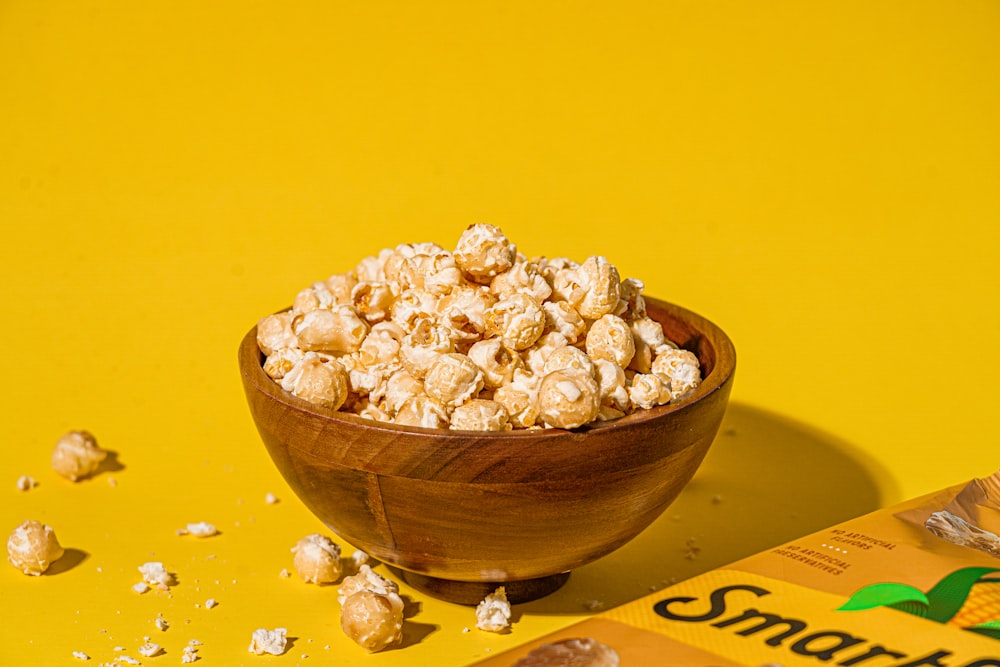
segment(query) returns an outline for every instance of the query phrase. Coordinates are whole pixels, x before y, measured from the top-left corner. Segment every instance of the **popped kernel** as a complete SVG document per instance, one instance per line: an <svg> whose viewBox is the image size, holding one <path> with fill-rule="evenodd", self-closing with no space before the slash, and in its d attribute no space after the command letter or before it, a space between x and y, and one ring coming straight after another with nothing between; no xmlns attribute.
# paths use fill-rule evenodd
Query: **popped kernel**
<svg viewBox="0 0 1000 667"><path fill-rule="evenodd" d="M402 633L404 604L400 596L394 592L382 594L365 589L349 595L342 604L341 615L341 628L348 637L369 653L377 652L401 641Z"/></svg>
<svg viewBox="0 0 1000 667"><path fill-rule="evenodd" d="M351 306L340 305L332 309L318 309L295 316L292 321L292 329L298 342L298 346L304 351L313 351L340 354L358 351L369 330L369 324L358 315L357 311Z"/></svg>
<svg viewBox="0 0 1000 667"><path fill-rule="evenodd" d="M348 395L347 373L342 364L334 359L324 359L314 352L307 352L303 357L281 380L281 387L286 391L315 404L335 410L342 406Z"/></svg>
<svg viewBox="0 0 1000 667"><path fill-rule="evenodd" d="M423 288L434 295L444 295L465 284L465 278L452 253L438 247L431 253L419 253L410 261L422 279Z"/></svg>
<svg viewBox="0 0 1000 667"><path fill-rule="evenodd" d="M585 344L587 354L594 359L607 359L624 368L629 365L635 353L635 345L631 329L625 321L614 315L607 314L602 316L593 323L586 335Z"/></svg>
<svg viewBox="0 0 1000 667"><path fill-rule="evenodd" d="M153 657L158 655L164 651L160 645L150 641L147 641L137 649L137 652L144 657Z"/></svg>
<svg viewBox="0 0 1000 667"><path fill-rule="evenodd" d="M428 396L451 408L457 407L479 392L484 386L483 372L469 356L456 353L441 354L428 370L424 385L424 390Z"/></svg>
<svg viewBox="0 0 1000 667"><path fill-rule="evenodd" d="M404 400L392 418L393 423L401 425L436 429L437 428L447 428L449 424L449 417L446 407L438 401L424 394L417 394Z"/></svg>
<svg viewBox="0 0 1000 667"><path fill-rule="evenodd" d="M357 313L370 323L374 323L384 320L389 314L393 303L398 295L398 285L391 282L380 282L364 281L356 283L351 292L351 304Z"/></svg>
<svg viewBox="0 0 1000 667"><path fill-rule="evenodd" d="M547 331L555 331L563 335L567 340L568 344L575 344L585 334L587 327L585 320L571 303L567 301L548 301L542 304L546 320L545 326Z"/></svg>
<svg viewBox="0 0 1000 667"><path fill-rule="evenodd" d="M329 538L319 534L310 534L300 539L291 550L294 554L293 564L297 573L305 583L325 584L332 583L339 579L342 573L342 565L340 557L341 551L340 547Z"/></svg>
<svg viewBox="0 0 1000 667"><path fill-rule="evenodd" d="M263 365L264 372L270 377L275 380L281 380L295 365L301 361L304 355L303 351L296 347L288 347L275 350L268 355Z"/></svg>
<svg viewBox="0 0 1000 667"><path fill-rule="evenodd" d="M457 264L473 282L487 284L497 275L506 271L513 265L516 255L516 249L498 227L484 223L478 223L469 226L460 236L454 252L454 257Z"/></svg>
<svg viewBox="0 0 1000 667"><path fill-rule="evenodd" d="M338 600L342 606L341 619L341 626L345 634L367 651L372 652L381 650L401 639L404 603L398 593L398 585L373 571L368 564L361 562L357 574L345 577L338 589Z"/></svg>
<svg viewBox="0 0 1000 667"><path fill-rule="evenodd" d="M654 352L668 345L660 323L648 317L639 317L632 320L629 324L632 334L635 351L629 367L640 373L650 373L651 365Z"/></svg>
<svg viewBox="0 0 1000 667"><path fill-rule="evenodd" d="M506 298L518 292L528 293L539 302L545 302L552 294L552 287L535 263L527 261L523 256L519 256L509 270L494 277L490 284L490 292L501 298Z"/></svg>
<svg viewBox="0 0 1000 667"><path fill-rule="evenodd" d="M68 432L59 438L52 453L51 464L55 472L75 482L96 472L102 462L107 456L107 452L98 446L97 442L93 435L87 431L82 430Z"/></svg>
<svg viewBox="0 0 1000 667"><path fill-rule="evenodd" d="M216 527L212 524L202 521L203 522L192 523L188 523L185 529L179 530L178 533L182 535L189 534L199 538L203 538L217 535L219 532Z"/></svg>
<svg viewBox="0 0 1000 667"><path fill-rule="evenodd" d="M591 256L584 261L578 272L584 293L577 306L580 313L586 319L595 320L611 313L618 305L620 296L621 280L616 268L604 256Z"/></svg>
<svg viewBox="0 0 1000 667"><path fill-rule="evenodd" d="M451 415L450 426L451 430L488 431L502 431L510 429L509 418L506 410L502 404L493 400L473 399L455 408Z"/></svg>
<svg viewBox="0 0 1000 667"><path fill-rule="evenodd" d="M569 370L559 370L548 374L542 379L538 393L538 403L540 418L547 426L570 429L575 428L594 420L599 411L599 388L594 378L584 372Z"/></svg>
<svg viewBox="0 0 1000 667"><path fill-rule="evenodd" d="M603 407L612 407L621 412L628 410L630 401L626 387L626 375L624 370L614 362L606 359L594 359L595 375L599 388L599 399Z"/></svg>
<svg viewBox="0 0 1000 667"><path fill-rule="evenodd" d="M553 350L547 358L543 367L543 374L547 375L558 370L572 370L579 371L596 378L595 362L581 349L568 345Z"/></svg>
<svg viewBox="0 0 1000 667"><path fill-rule="evenodd" d="M556 331L550 331L542 335L532 346L525 350L521 351L521 357L525 365L529 371L537 375L544 375L544 368L545 362L553 351L569 344L567 338L562 334Z"/></svg>
<svg viewBox="0 0 1000 667"><path fill-rule="evenodd" d="M337 296L331 291L326 283L321 282L317 282L297 293L294 299L289 317L289 321L294 315L301 314L321 309L329 309L338 304ZM344 303L350 303L348 294L348 300Z"/></svg>
<svg viewBox="0 0 1000 667"><path fill-rule="evenodd" d="M479 341L472 345L467 352L468 356L483 372L484 387L488 389L496 389L510 382L515 371L523 366L521 358L506 347L498 337Z"/></svg>
<svg viewBox="0 0 1000 667"><path fill-rule="evenodd" d="M285 348L295 348L299 345L292 328L293 313L288 311L268 315L259 320L257 326L257 343L262 352L266 355L272 355L275 351Z"/></svg>
<svg viewBox="0 0 1000 667"><path fill-rule="evenodd" d="M61 558L65 553L51 527L35 520L26 520L14 530L8 538L7 545L8 561L16 568L20 570L26 575L37 576L47 571L51 564Z"/></svg>
<svg viewBox="0 0 1000 667"><path fill-rule="evenodd" d="M697 357L690 351L678 348L665 347L658 352L652 363L652 373L659 377L670 385L671 400L675 401L683 399L691 393L700 385L701 379L700 366Z"/></svg>
<svg viewBox="0 0 1000 667"><path fill-rule="evenodd" d="M421 288L411 288L402 292L393 304L391 311L391 320L406 332L412 332L417 323L423 320L433 321L438 309L439 297Z"/></svg>
<svg viewBox="0 0 1000 667"><path fill-rule="evenodd" d="M394 416L407 399L419 395L424 394L423 383L403 368L392 373L387 380L381 397L384 409L390 416Z"/></svg>
<svg viewBox="0 0 1000 667"><path fill-rule="evenodd" d="M414 324L412 331L404 337L399 353L400 359L403 366L414 378L422 379L426 376L430 368L442 354L454 353L454 345L447 328L437 324L429 318L422 318Z"/></svg>
<svg viewBox="0 0 1000 667"><path fill-rule="evenodd" d="M501 338L505 345L514 350L520 351L531 347L543 333L545 328L545 314L540 304L534 297L524 293L516 293L499 301L486 311L486 330L489 335L495 335Z"/></svg>
<svg viewBox="0 0 1000 667"><path fill-rule="evenodd" d="M486 312L496 303L496 299L484 286L463 285L455 288L437 302L437 321L451 332L451 337L456 344L469 345L482 338L486 329Z"/></svg>
<svg viewBox="0 0 1000 667"><path fill-rule="evenodd" d="M324 286L327 292L332 295L334 304L343 305L347 305L352 302L351 295L354 287L358 282L356 277L350 273L341 273L332 275L324 282Z"/></svg>
<svg viewBox="0 0 1000 667"><path fill-rule="evenodd" d="M511 382L496 389L493 400L503 406L508 414L508 421L514 428L530 428L538 422L539 414L537 396L541 378L528 372L518 369L513 374Z"/></svg>
<svg viewBox="0 0 1000 667"><path fill-rule="evenodd" d="M277 628L273 630L269 630L261 628L253 631L248 651L255 654L260 655L267 653L273 655L280 655L284 653L287 645L286 628Z"/></svg>
<svg viewBox="0 0 1000 667"><path fill-rule="evenodd" d="M500 586L494 592L487 595L476 607L476 625L478 629L490 632L503 632L509 629L512 613L511 606L506 596L505 586Z"/></svg>
<svg viewBox="0 0 1000 667"><path fill-rule="evenodd" d="M644 374L638 373L633 376L628 389L629 399L634 406L645 409L649 409L658 405L669 403L671 399L671 394L669 380L665 384L659 376L652 374Z"/></svg>

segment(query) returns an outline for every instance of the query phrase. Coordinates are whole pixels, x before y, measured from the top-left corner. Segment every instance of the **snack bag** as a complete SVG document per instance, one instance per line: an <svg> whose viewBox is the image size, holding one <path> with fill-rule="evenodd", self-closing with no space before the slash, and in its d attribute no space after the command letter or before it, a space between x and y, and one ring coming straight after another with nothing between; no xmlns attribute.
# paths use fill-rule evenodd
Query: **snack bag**
<svg viewBox="0 0 1000 667"><path fill-rule="evenodd" d="M874 667L1000 667L1000 477L999 473L867 514L716 569L616 608L481 663L480 667L527 665L532 651L571 638L585 638L612 648L619 661L565 664L690 667L816 667L824 665Z"/></svg>

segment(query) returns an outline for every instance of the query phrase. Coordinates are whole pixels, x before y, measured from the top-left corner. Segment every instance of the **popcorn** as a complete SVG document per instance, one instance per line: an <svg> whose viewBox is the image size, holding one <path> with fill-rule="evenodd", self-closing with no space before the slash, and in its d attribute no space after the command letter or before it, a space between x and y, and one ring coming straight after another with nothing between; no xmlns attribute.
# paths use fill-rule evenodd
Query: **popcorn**
<svg viewBox="0 0 1000 667"><path fill-rule="evenodd" d="M306 583L325 584L334 582L341 577L342 567L340 556L340 547L329 538L319 534L312 534L301 538L291 550L295 554L293 563L297 573Z"/></svg>
<svg viewBox="0 0 1000 667"><path fill-rule="evenodd" d="M27 491L32 489L36 487L37 483L35 479L28 475L22 475L17 479L16 484L16 488L21 491Z"/></svg>
<svg viewBox="0 0 1000 667"><path fill-rule="evenodd" d="M144 583L152 587L155 587L161 590L167 590L173 583L173 577L165 568L162 562L146 562L137 568L142 575Z"/></svg>
<svg viewBox="0 0 1000 667"><path fill-rule="evenodd" d="M435 243L401 244L362 259L351 271L333 275L298 292L289 311L265 317L258 322L257 343L265 357L262 370L286 391L313 403L375 421L435 429L501 431L510 428L575 428L596 420L608 420L690 396L702 379L697 357L666 338L661 324L647 316L641 280L620 277L618 268L597 254L580 263L564 257L527 259L497 226L477 223L464 230L452 252Z"/></svg>
<svg viewBox="0 0 1000 667"><path fill-rule="evenodd" d="M342 605L341 616L341 627L346 635L368 652L376 652L400 641L402 637L403 611L404 605L402 598L398 594L398 586L393 582L385 579L376 573L366 564L361 564L358 574L345 578L338 591L338 599Z"/></svg>
<svg viewBox="0 0 1000 667"><path fill-rule="evenodd" d="M153 657L158 655L164 651L160 645L150 641L147 641L137 649L137 652L144 657Z"/></svg>
<svg viewBox="0 0 1000 667"><path fill-rule="evenodd" d="M93 435L86 431L70 431L61 437L57 442L52 453L51 463L54 470L61 475L75 482L96 472L100 464L107 457L107 452L99 447Z"/></svg>
<svg viewBox="0 0 1000 667"><path fill-rule="evenodd" d="M494 592L487 595L478 605L475 611L476 617L476 627L481 630L495 633L504 632L510 628L510 624L512 612L510 604L506 596L505 587L499 586Z"/></svg>
<svg viewBox="0 0 1000 667"><path fill-rule="evenodd" d="M188 523L184 529L177 530L179 535L191 535L195 537L202 538L214 536L219 532L216 527L212 524L202 521L203 522L192 523Z"/></svg>
<svg viewBox="0 0 1000 667"><path fill-rule="evenodd" d="M12 532L7 541L8 560L16 568L20 570L26 575L37 576L45 572L53 562L62 557L65 552L59 543L54 531L51 527L34 520L26 520Z"/></svg>
<svg viewBox="0 0 1000 667"><path fill-rule="evenodd" d="M277 628L273 630L268 630L264 628L260 628L253 632L248 651L257 655L267 654L276 655L280 655L284 653L287 643L286 632L287 634L287 628Z"/></svg>

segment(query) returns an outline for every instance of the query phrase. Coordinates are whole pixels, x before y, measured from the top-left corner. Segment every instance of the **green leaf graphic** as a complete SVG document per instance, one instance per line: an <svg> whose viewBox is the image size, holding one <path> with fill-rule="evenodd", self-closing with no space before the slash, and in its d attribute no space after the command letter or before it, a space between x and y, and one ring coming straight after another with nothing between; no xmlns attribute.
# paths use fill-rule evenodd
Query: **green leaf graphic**
<svg viewBox="0 0 1000 667"><path fill-rule="evenodd" d="M1000 621L991 621L979 624L965 628L967 630L990 637L994 639L1000 640Z"/></svg>
<svg viewBox="0 0 1000 667"><path fill-rule="evenodd" d="M956 615L964 604L973 586L981 580L985 575L1000 571L998 568L970 567L958 570L948 575L938 582L927 594L929 605L927 618L941 623L946 622Z"/></svg>
<svg viewBox="0 0 1000 667"><path fill-rule="evenodd" d="M920 590L912 586L895 583L876 583L860 589L853 594L838 610L845 611L857 611L870 609L882 606L894 606L902 611L921 615L918 610L926 610L929 604L928 597Z"/></svg>

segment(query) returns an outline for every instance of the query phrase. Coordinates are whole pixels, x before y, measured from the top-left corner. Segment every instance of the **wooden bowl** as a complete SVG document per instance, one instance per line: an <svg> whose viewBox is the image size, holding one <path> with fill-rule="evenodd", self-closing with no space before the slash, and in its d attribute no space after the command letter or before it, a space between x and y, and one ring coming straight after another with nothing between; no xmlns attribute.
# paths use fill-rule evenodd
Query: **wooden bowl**
<svg viewBox="0 0 1000 667"><path fill-rule="evenodd" d="M289 394L264 373L254 327L239 345L239 365L252 418L275 465L304 504L343 540L397 569L400 576L415 588L453 602L475 604L502 582L511 601L524 601L545 595L563 585L570 570L604 556L634 538L666 509L692 477L712 443L725 411L735 368L735 349L723 330L702 317L678 306L646 297L648 315L660 322L667 337L697 355L705 378L693 395L682 401L572 430L551 429L486 433L397 426L325 409Z"/></svg>

